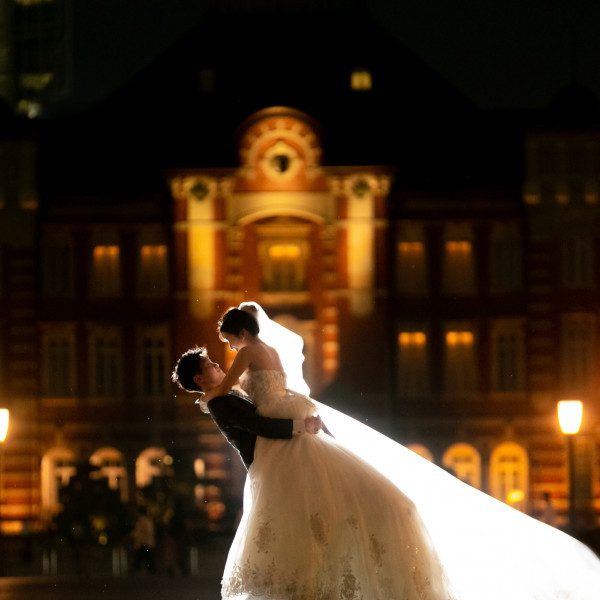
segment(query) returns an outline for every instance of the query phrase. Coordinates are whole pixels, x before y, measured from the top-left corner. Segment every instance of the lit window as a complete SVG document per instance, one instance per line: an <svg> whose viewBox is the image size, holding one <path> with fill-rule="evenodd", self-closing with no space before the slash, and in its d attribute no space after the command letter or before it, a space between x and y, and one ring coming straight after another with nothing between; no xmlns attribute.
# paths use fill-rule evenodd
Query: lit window
<svg viewBox="0 0 600 600"><path fill-rule="evenodd" d="M408 444L406 447L413 452L432 463L434 462L432 454L426 446L419 444Z"/></svg>
<svg viewBox="0 0 600 600"><path fill-rule="evenodd" d="M592 314L563 315L562 326L562 338L561 342L562 354L562 370L563 388L571 393L588 390L595 386L595 333L597 325L596 317Z"/></svg>
<svg viewBox="0 0 600 600"><path fill-rule="evenodd" d="M421 397L427 394L429 390L428 364L427 363L427 338L426 333L419 331L404 331L399 333L398 338L398 352L399 356L398 375L398 386L399 394L403 397Z"/></svg>
<svg viewBox="0 0 600 600"><path fill-rule="evenodd" d="M122 378L121 337L119 332L116 328L99 326L93 328L90 334L91 388L91 395L98 397L115 397L120 394Z"/></svg>
<svg viewBox="0 0 600 600"><path fill-rule="evenodd" d="M528 489L528 459L525 450L518 444L511 442L507 442L498 446L492 453L490 461L490 489L492 496L520 510L525 509L527 505Z"/></svg>
<svg viewBox="0 0 600 600"><path fill-rule="evenodd" d="M136 483L136 488L143 488L152 484L154 478L171 474L172 471L171 466L172 460L163 448L151 447L141 452L135 461Z"/></svg>
<svg viewBox="0 0 600 600"><path fill-rule="evenodd" d="M445 243L444 264L444 288L447 294L467 294L475 292L473 250L471 242L466 240L450 240Z"/></svg>
<svg viewBox="0 0 600 600"><path fill-rule="evenodd" d="M588 289L594 286L594 243L591 236L581 235L567 237L563 240L562 247L562 277L563 287L570 289Z"/></svg>
<svg viewBox="0 0 600 600"><path fill-rule="evenodd" d="M532 180L528 180L524 185L523 194L523 199L526 204L531 205L535 205L540 204L541 200L541 196L540 187L537 181Z"/></svg>
<svg viewBox="0 0 600 600"><path fill-rule="evenodd" d="M366 69L362 68L360 69L355 69L351 74L350 82L352 90L359 91L367 91L372 89L372 77L370 71Z"/></svg>
<svg viewBox="0 0 600 600"><path fill-rule="evenodd" d="M262 285L263 291L301 291L307 289L308 282L307 277L307 261L305 249L300 243L269 243L262 255L262 264L263 270Z"/></svg>
<svg viewBox="0 0 600 600"><path fill-rule="evenodd" d="M93 250L93 259L92 288L95 295L102 296L112 296L117 295L120 291L120 254L119 247L114 244L109 246L95 246Z"/></svg>
<svg viewBox="0 0 600 600"><path fill-rule="evenodd" d="M481 489L481 459L479 454L473 446L466 444L453 444L444 454L442 461L443 466L449 469L460 480L478 489Z"/></svg>
<svg viewBox="0 0 600 600"><path fill-rule="evenodd" d="M452 394L471 393L476 391L476 366L474 342L474 335L472 331L468 330L451 330L446 333L446 346L445 377L446 391Z"/></svg>
<svg viewBox="0 0 600 600"><path fill-rule="evenodd" d="M94 475L97 479L106 478L110 489L115 490L119 490L121 501L126 502L128 497L128 491L127 472L124 459L122 453L114 448L107 447L97 450L90 458L90 464L99 468Z"/></svg>
<svg viewBox="0 0 600 600"><path fill-rule="evenodd" d="M74 325L45 326L42 337L42 393L44 397L61 398L70 398L75 396L75 338Z"/></svg>
<svg viewBox="0 0 600 600"><path fill-rule="evenodd" d="M158 326L147 329L140 334L140 342L139 355L141 359L140 371L141 377L141 389L145 397L155 397L164 396L167 390L168 374L168 366L170 362L167 354L169 345L168 330L167 326Z"/></svg>
<svg viewBox="0 0 600 600"><path fill-rule="evenodd" d="M143 245L140 249L140 260L138 284L138 289L140 294L146 296L160 296L165 295L168 291L167 245Z"/></svg>
<svg viewBox="0 0 600 600"><path fill-rule="evenodd" d="M42 457L41 468L41 487L42 505L45 515L49 517L56 514L60 511L59 494L59 489L69 484L70 479L76 474L76 462L74 453L66 448L57 447L50 450Z"/></svg>
<svg viewBox="0 0 600 600"><path fill-rule="evenodd" d="M425 249L424 243L419 241L402 241L398 243L397 287L398 291L410 294L423 294L427 293L427 275Z"/></svg>
<svg viewBox="0 0 600 600"><path fill-rule="evenodd" d="M491 335L492 349L492 389L497 392L516 392L524 389L525 379L524 367L525 363L524 338L523 324L519 321L498 321L493 326Z"/></svg>

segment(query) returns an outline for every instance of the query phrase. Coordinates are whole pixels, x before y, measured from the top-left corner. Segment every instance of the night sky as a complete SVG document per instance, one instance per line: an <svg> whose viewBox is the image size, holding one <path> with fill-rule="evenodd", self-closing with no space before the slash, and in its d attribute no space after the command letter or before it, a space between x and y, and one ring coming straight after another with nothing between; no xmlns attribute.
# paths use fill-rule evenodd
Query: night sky
<svg viewBox="0 0 600 600"><path fill-rule="evenodd" d="M394 35L406 46L475 103L485 108L542 108L547 106L555 92L576 78L577 83L588 86L600 97L600 1L591 0L367 0L374 20ZM118 87L139 70L158 56L199 21L203 13L202 4L197 0L88 0L75 3L75 37L74 92L78 106L93 103Z"/></svg>

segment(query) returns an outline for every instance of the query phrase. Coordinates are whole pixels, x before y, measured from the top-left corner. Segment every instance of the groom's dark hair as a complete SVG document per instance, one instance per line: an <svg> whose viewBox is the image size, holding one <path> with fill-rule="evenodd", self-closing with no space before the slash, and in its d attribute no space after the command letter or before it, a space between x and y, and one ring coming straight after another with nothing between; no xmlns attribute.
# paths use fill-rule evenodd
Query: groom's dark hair
<svg viewBox="0 0 600 600"><path fill-rule="evenodd" d="M186 351L178 360L171 376L171 380L181 388L192 393L202 392L201 388L193 379L195 375L202 373L204 361L208 358L207 349L203 346L201 347L197 346Z"/></svg>

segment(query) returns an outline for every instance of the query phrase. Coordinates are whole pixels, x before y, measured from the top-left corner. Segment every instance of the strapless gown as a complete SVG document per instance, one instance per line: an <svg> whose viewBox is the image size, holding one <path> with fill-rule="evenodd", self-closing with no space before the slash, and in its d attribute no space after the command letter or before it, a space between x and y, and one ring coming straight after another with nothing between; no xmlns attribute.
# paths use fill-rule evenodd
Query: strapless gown
<svg viewBox="0 0 600 600"><path fill-rule="evenodd" d="M316 435L304 434L285 441L258 438L245 490L243 515L228 555L222 582L222 598L235 598L281 600L450 600L453 594L429 535L414 503L383 475L327 434L322 432ZM314 403L304 395L286 390L285 374L276 371L248 371L240 381L241 387L253 400L260 414L271 417L302 419L317 413Z"/></svg>

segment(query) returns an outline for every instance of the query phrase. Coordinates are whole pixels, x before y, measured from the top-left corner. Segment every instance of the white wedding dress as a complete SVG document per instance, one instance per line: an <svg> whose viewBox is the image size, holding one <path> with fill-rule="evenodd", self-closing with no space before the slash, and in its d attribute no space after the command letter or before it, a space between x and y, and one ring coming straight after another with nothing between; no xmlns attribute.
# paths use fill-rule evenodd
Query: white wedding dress
<svg viewBox="0 0 600 600"><path fill-rule="evenodd" d="M263 415L299 418L313 414L315 406L335 440L323 433L281 440L258 438L253 463L246 483L244 513L227 561L223 581L223 598L286 600L405 600L409 599L456 600L600 600L600 559L585 545L561 531L536 520L466 484L382 434L328 406L307 397L310 392L302 375L302 341L299 336L271 320L257 303L243 303L240 308L250 307L258 319L261 339L277 349L287 376L287 386L303 393L285 392L285 375L272 371L247 372L241 382Z"/></svg>
<svg viewBox="0 0 600 600"><path fill-rule="evenodd" d="M223 578L222 597L283 600L448 600L452 598L438 558L417 510L412 501L384 476L322 431L318 435L304 434L287 441L258 438L248 477L243 516L229 553ZM240 378L240 385L253 400L262 416L302 419L317 413L315 406L306 396L286 390L285 374L277 371L248 371Z"/></svg>

